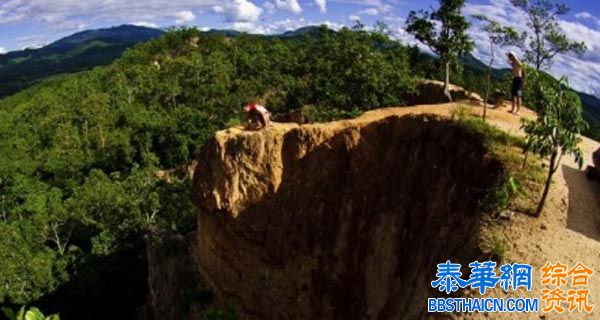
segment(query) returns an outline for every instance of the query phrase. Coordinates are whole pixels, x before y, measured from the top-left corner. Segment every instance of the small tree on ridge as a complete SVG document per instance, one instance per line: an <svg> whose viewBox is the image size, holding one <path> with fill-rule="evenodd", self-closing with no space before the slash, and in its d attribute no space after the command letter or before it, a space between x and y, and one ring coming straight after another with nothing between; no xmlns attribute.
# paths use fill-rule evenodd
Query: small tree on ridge
<svg viewBox="0 0 600 320"><path fill-rule="evenodd" d="M487 109L487 103L489 98L491 86L492 67L495 60L495 51L497 47L518 46L523 41L524 35L520 35L514 28L503 26L499 23L483 15L475 15L474 18L485 23L482 27L483 31L485 31L489 39L490 51L491 57L487 67L486 82L487 80L486 91L484 99L484 105L483 120L486 121Z"/></svg>
<svg viewBox="0 0 600 320"><path fill-rule="evenodd" d="M527 25L533 33L528 35L528 41L525 51L527 61L533 64L533 65L538 72L545 68L549 68L555 56L560 53L573 52L582 54L587 48L583 42L578 42L570 40L561 29L556 18L569 12L570 8L564 4L558 3L552 0L511 0L512 5L521 9L527 14Z"/></svg>
<svg viewBox="0 0 600 320"><path fill-rule="evenodd" d="M582 117L581 102L576 93L566 88L564 84L564 78L557 83L537 83L535 89L540 97L539 103L543 105L536 121L524 119L522 127L527 136L525 151L531 151L549 160L548 173L541 199L536 211L537 217L541 215L549 191L553 176L558 169L562 158L565 154L574 156L580 168L583 164L582 150L577 145L582 141L578 134L587 127Z"/></svg>
<svg viewBox="0 0 600 320"><path fill-rule="evenodd" d="M421 10L419 12L411 11L406 22L406 31L415 36L416 39L430 48L434 53L438 55L442 64L445 68L444 94L452 101L449 89L450 67L459 55L469 52L473 49L474 44L467 32L470 25L461 12L465 4L465 0L439 0L440 5L438 9L432 12Z"/></svg>

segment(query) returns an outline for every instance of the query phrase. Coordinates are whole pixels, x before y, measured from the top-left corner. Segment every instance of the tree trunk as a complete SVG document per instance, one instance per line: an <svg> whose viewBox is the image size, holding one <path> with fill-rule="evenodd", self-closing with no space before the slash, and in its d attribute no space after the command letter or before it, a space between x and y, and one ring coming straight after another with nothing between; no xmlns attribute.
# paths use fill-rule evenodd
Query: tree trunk
<svg viewBox="0 0 600 320"><path fill-rule="evenodd" d="M540 217L544 207L547 196L548 195L552 180L552 178L556 170L557 151L554 151L551 156L550 161L547 179L545 185L542 197L536 211L536 217Z"/></svg>
<svg viewBox="0 0 600 320"><path fill-rule="evenodd" d="M525 151L524 158L522 163L522 167L521 170L524 171L527 165L529 151L527 151L529 150Z"/></svg>
<svg viewBox="0 0 600 320"><path fill-rule="evenodd" d="M491 78L492 68L494 60L494 49L493 42L490 43L491 54L491 58L490 62L488 66L487 75L487 86L484 101L483 121L485 122L486 121L487 111L487 106L491 88Z"/></svg>
<svg viewBox="0 0 600 320"><path fill-rule="evenodd" d="M450 78L449 80L450 74L450 61L447 61L445 64L445 77L444 90L444 94L448 99L451 103L452 101L452 97L451 97L449 85L450 85Z"/></svg>
<svg viewBox="0 0 600 320"><path fill-rule="evenodd" d="M536 71L540 73L542 66L544 60L542 56L543 54L543 45L542 41L543 41L541 33L542 33L541 28L540 26L539 26L535 28L536 40Z"/></svg>

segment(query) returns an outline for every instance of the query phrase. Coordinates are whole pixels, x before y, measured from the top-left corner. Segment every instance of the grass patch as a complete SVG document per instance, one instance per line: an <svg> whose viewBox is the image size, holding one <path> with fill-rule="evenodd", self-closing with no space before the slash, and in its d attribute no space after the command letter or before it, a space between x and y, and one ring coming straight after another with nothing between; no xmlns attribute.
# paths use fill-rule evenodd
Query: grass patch
<svg viewBox="0 0 600 320"><path fill-rule="evenodd" d="M236 320L237 316L234 309L231 307L229 307L225 309L219 309L210 307L204 310L203 311L201 317L202 320Z"/></svg>
<svg viewBox="0 0 600 320"><path fill-rule="evenodd" d="M489 150L503 162L506 170L506 178L488 198L484 200L484 211L498 213L505 210L511 210L518 213L531 214L535 211L542 189L546 173L542 161L538 156L529 154L526 167L523 167L525 156L523 149L525 145L525 138L512 135L482 120L471 111L472 107L459 104L452 112L454 118L471 130L482 136Z"/></svg>
<svg viewBox="0 0 600 320"><path fill-rule="evenodd" d="M470 111L471 107L458 105L452 113L453 118L469 129L481 135L491 154L499 159L504 165L506 172L504 179L482 202L483 217L480 247L495 259L501 261L506 258L509 248L508 235L501 231L507 220L512 218L512 212L532 216L537 208L546 176L546 170L543 165L543 161L536 155L530 153L527 158L527 166L523 166L525 157L524 150L525 138L512 135L489 123L485 122L477 115Z"/></svg>
<svg viewBox="0 0 600 320"><path fill-rule="evenodd" d="M505 258L507 250L507 246L506 241L503 236L498 235L497 233L492 237L491 242L491 251L493 255L498 261L499 262L503 262Z"/></svg>
<svg viewBox="0 0 600 320"><path fill-rule="evenodd" d="M474 109L472 106L460 103L454 106L450 111L450 113L451 119L456 120L463 120L474 117L476 114Z"/></svg>
<svg viewBox="0 0 600 320"><path fill-rule="evenodd" d="M355 118L361 115L364 111L357 109L353 109L348 111L330 108L319 108L313 105L307 105L302 108L302 110L306 115L311 122L327 122L345 119L350 119Z"/></svg>

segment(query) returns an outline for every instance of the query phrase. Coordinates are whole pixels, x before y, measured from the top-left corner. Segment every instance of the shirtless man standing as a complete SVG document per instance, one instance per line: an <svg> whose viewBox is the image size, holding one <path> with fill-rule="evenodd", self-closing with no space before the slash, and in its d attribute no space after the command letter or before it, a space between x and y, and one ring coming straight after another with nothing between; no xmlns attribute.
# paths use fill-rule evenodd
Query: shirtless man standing
<svg viewBox="0 0 600 320"><path fill-rule="evenodd" d="M508 55L509 62L512 68L513 81L511 89L512 109L508 112L518 115L520 111L522 99L521 100L523 90L524 80L524 71L523 64L517 57L515 53L511 51Z"/></svg>

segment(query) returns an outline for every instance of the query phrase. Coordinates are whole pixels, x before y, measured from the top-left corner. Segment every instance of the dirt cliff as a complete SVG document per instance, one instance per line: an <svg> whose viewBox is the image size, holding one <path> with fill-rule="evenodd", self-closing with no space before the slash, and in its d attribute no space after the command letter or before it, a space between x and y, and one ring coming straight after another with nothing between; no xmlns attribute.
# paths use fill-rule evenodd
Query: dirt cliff
<svg viewBox="0 0 600 320"><path fill-rule="evenodd" d="M197 233L191 236L190 250L182 250L193 256L185 259L193 262L199 280L221 305L233 305L241 319L419 319L424 316L426 297L433 294L429 284L438 262L469 257L477 247L481 201L505 175L502 164L488 153L481 137L456 123L433 115L397 116L392 108L369 113L355 120L309 125L278 124L262 132L246 132L235 128L219 132L205 147L199 158L194 178L194 201L199 208ZM175 292L170 283L156 284L150 291ZM181 301L164 301L164 305L175 308L181 307ZM162 310L163 314L178 314L172 310Z"/></svg>

